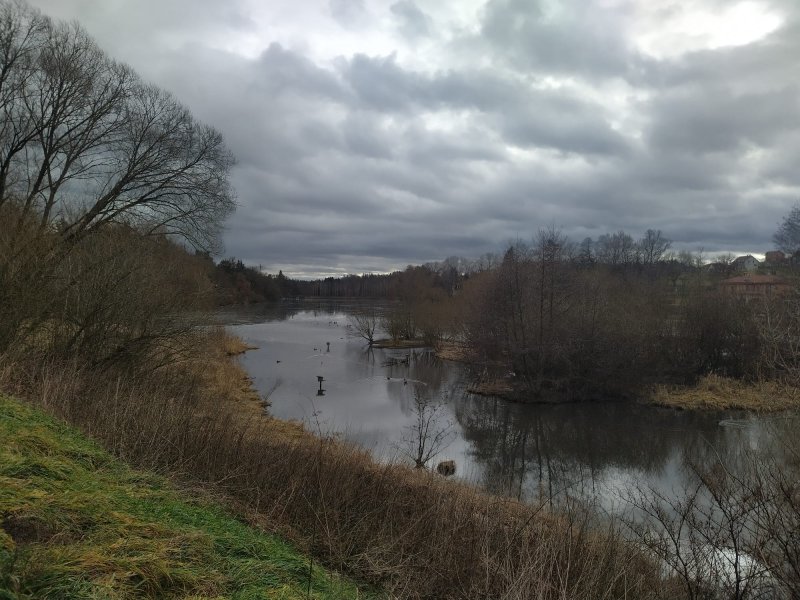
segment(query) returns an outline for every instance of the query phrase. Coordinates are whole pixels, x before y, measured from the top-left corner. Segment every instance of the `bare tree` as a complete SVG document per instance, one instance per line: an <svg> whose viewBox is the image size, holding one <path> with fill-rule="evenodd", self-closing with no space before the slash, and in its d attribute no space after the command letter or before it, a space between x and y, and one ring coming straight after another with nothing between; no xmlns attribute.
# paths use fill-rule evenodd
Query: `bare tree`
<svg viewBox="0 0 800 600"><path fill-rule="evenodd" d="M493 270L499 266L500 262L500 258L494 253L485 253L474 261L469 272L476 273Z"/></svg>
<svg viewBox="0 0 800 600"><path fill-rule="evenodd" d="M763 302L756 317L760 343L761 355L760 362L764 371L763 375L776 379L786 384L786 392L796 394L800 381L800 295L796 290L787 297Z"/></svg>
<svg viewBox="0 0 800 600"><path fill-rule="evenodd" d="M599 237L596 244L596 254L598 261L614 266L630 264L636 262L637 248L635 243L632 237L623 231L620 231L613 234L606 234Z"/></svg>
<svg viewBox="0 0 800 600"><path fill-rule="evenodd" d="M536 286L538 293L538 350L537 354L539 375L539 380L542 380L545 368L545 361L550 359L553 355L554 331L556 315L557 304L561 303L566 285L562 266L572 254L573 248L567 237L553 225L538 232L535 242L536 259L538 264L538 279Z"/></svg>
<svg viewBox="0 0 800 600"><path fill-rule="evenodd" d="M661 230L656 230L648 229L643 237L638 243L642 263L646 265L653 265L660 261L671 245L671 241L663 236Z"/></svg>
<svg viewBox="0 0 800 600"><path fill-rule="evenodd" d="M443 404L434 402L416 390L414 396L414 423L408 427L407 432L402 441L401 452L414 461L415 468L425 468L429 462L450 444L455 436L452 422L444 419L442 414Z"/></svg>
<svg viewBox="0 0 800 600"><path fill-rule="evenodd" d="M227 176L234 161L218 132L195 121L190 112L165 91L143 83L131 69L108 58L78 24L53 23L22 3L3 1L0 5L0 116L0 205L14 198L21 208L20 221L35 213L42 229L58 222L65 238L73 241L110 222L124 222L146 232L177 234L197 248L213 249L221 221L235 207Z"/></svg>
<svg viewBox="0 0 800 600"><path fill-rule="evenodd" d="M26 340L57 346L67 353L80 349L94 362L150 346L189 327L175 316L191 296L208 293L191 287L208 278L184 260L185 250L168 245L166 238L176 236L198 249L215 249L222 220L235 208L228 177L234 161L217 130L197 122L188 110L164 90L146 84L128 67L110 59L78 24L51 21L20 0L0 0L0 257L0 351Z"/></svg>
<svg viewBox="0 0 800 600"><path fill-rule="evenodd" d="M786 215L780 224L778 229L774 235L773 239L778 248L789 254L793 254L800 249L800 202L793 206L788 215Z"/></svg>
<svg viewBox="0 0 800 600"><path fill-rule="evenodd" d="M576 255L577 263L583 266L590 266L594 264L596 260L596 244L591 237L585 237L579 245Z"/></svg>
<svg viewBox="0 0 800 600"><path fill-rule="evenodd" d="M688 466L694 481L680 494L665 494L653 489L637 488L628 498L639 517L627 517L628 523L643 545L664 563L669 574L678 578L683 584L687 597L693 599L729 598L739 600L762 598L795 598L800 590L800 543L797 538L800 510L796 471L774 457L752 452L745 455L737 470L711 458L711 467Z"/></svg>
<svg viewBox="0 0 800 600"><path fill-rule="evenodd" d="M375 341L375 336L380 326L381 320L374 308L369 310L357 312L353 314L349 317L350 325L355 333L366 341L369 346L373 345Z"/></svg>
<svg viewBox="0 0 800 600"><path fill-rule="evenodd" d="M26 3L20 0L0 3L0 207L7 201L9 188L17 185L20 174L14 169L20 160L24 160L24 151L37 137L42 123L30 109L34 101L33 80L37 72L36 60L44 41L44 35L51 23L37 12L31 10Z"/></svg>

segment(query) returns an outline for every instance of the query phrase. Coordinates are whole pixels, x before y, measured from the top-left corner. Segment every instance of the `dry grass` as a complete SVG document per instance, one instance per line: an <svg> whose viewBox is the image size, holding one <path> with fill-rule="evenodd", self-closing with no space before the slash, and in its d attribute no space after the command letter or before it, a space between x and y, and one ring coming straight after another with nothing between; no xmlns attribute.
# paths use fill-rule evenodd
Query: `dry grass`
<svg viewBox="0 0 800 600"><path fill-rule="evenodd" d="M687 410L720 410L739 409L759 412L782 411L800 406L800 397L797 389L770 381L751 383L711 374L702 377L695 386L657 386L652 393L651 402L658 405Z"/></svg>
<svg viewBox="0 0 800 600"><path fill-rule="evenodd" d="M441 359L446 360L460 362L469 362L471 359L471 352L468 346L460 342L448 341L442 341L436 344L436 356Z"/></svg>
<svg viewBox="0 0 800 600"><path fill-rule="evenodd" d="M246 343L240 338L229 333L222 328L219 328L214 330L209 339L213 342L210 346L213 351L220 350L228 356L237 356L243 354L247 351L257 349L257 347Z"/></svg>
<svg viewBox="0 0 800 600"><path fill-rule="evenodd" d="M291 439L314 436L305 430L301 422L280 420L272 418L267 411L267 401L259 395L253 386L252 380L235 357L253 348L239 338L228 333L222 328L213 328L195 344L195 352L190 359L178 366L171 367L177 376L187 376L197 383L196 392L197 417L205 419L217 418L222 411L239 422L240 426L247 428L252 421L263 422L269 428L271 435Z"/></svg>
<svg viewBox="0 0 800 600"><path fill-rule="evenodd" d="M316 438L307 433L264 418L257 402L242 395L242 371L219 350L220 365L211 354L177 367L136 376L122 375L100 378L76 364L0 364L0 385L82 428L118 456L138 465L181 475L187 479L214 486L239 505L258 514L274 530L290 531L315 555L334 568L383 587L398 598L559 598L661 598L658 569L608 525L597 522L591 512L574 507L554 515L541 506L531 506L485 494L471 487L441 479L435 475L392 464L376 464L366 452L338 442Z"/></svg>

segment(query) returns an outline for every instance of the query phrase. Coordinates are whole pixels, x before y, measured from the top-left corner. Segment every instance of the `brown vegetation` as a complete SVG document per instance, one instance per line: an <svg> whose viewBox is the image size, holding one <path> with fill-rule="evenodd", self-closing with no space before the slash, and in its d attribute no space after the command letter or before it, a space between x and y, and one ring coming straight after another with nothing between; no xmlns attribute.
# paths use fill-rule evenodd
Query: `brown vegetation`
<svg viewBox="0 0 800 600"><path fill-rule="evenodd" d="M468 392L483 396L494 396L506 399L512 399L517 396L513 383L508 377L487 377L479 379L468 388Z"/></svg>
<svg viewBox="0 0 800 600"><path fill-rule="evenodd" d="M440 359L458 362L469 362L471 358L472 352L466 344L454 341L444 341L444 340L437 343L435 347L436 355Z"/></svg>
<svg viewBox="0 0 800 600"><path fill-rule="evenodd" d="M713 447L708 447L700 464L689 461L685 467L689 477L682 490L672 489L668 495L662 490L637 486L628 491L627 501L635 509L627 518L631 530L647 548L681 584L683 597L693 600L720 598L743 600L767 598L777 600L797 598L800 591L800 540L797 535L800 525L800 482L797 477L799 459L795 419L774 421L772 442L765 448L743 448L740 455L724 463Z"/></svg>
<svg viewBox="0 0 800 600"><path fill-rule="evenodd" d="M696 385L688 386L657 386L649 398L654 404L674 408L690 410L726 410L737 409L760 412L780 411L800 407L800 400L797 389L774 381L759 381L751 383L711 374L700 378Z"/></svg>
<svg viewBox="0 0 800 600"><path fill-rule="evenodd" d="M502 597L513 598L658 597L650 587L657 570L611 530L578 508L554 515L545 509L487 495L467 486L444 482L428 473L390 464L376 465L365 451L305 434L290 438L275 429L275 422L257 417L242 419L240 402L220 395L197 376L208 369L170 369L132 377L117 373L103 380L78 363L6 363L2 365L2 389L24 395L31 401L76 424L120 456L136 464L183 475L194 480L212 483L239 503L265 516L273 528L290 530L329 565L381 585L399 597ZM237 381L221 388L235 396Z"/></svg>

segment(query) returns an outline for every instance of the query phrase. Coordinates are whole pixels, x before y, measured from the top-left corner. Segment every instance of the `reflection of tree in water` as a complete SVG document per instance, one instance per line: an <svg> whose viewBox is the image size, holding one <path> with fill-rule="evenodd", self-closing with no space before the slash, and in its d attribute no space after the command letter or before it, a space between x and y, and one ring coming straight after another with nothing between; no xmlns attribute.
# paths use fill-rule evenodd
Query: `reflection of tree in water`
<svg viewBox="0 0 800 600"><path fill-rule="evenodd" d="M387 377L392 378L387 380L387 392L389 397L398 403L404 414L411 415L414 411L414 392L416 391L428 398L435 399L441 399L449 395L456 385L456 373L446 362L438 359L431 350L411 350L386 352L383 371Z"/></svg>
<svg viewBox="0 0 800 600"><path fill-rule="evenodd" d="M653 474L659 473L670 458L697 439L702 437L705 445L726 453L735 450L735 443L741 443L739 432L730 432L718 426L718 417L693 413L683 413L626 403L535 405L512 404L501 400L466 395L455 402L455 415L463 429L465 438L473 444L473 456L483 469L483 484L492 491L519 497L539 496L550 498L564 494L593 495L599 474L609 467Z"/></svg>
<svg viewBox="0 0 800 600"><path fill-rule="evenodd" d="M717 465L734 474L743 474L759 457L773 459L781 463L790 464L790 457L785 455L785 440L795 438L796 420L779 415L772 417L745 417L738 419L720 419L719 434L715 440L700 435L685 446L683 457L686 463L700 470ZM691 469L687 469L687 483L694 483L695 479L691 474Z"/></svg>

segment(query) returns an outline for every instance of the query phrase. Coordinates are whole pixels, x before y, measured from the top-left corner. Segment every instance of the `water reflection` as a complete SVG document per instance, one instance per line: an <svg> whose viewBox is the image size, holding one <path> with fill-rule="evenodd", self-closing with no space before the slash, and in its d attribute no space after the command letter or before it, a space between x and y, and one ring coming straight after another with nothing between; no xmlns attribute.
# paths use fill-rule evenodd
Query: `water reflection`
<svg viewBox="0 0 800 600"><path fill-rule="evenodd" d="M706 464L711 455L721 452L734 458L747 439L758 434L757 421L744 420L741 428L719 427L720 416L667 410L628 403L594 403L547 405L517 405L498 400L463 395L455 405L455 411L475 461L483 465L482 484L491 491L521 498L552 498L563 494L599 498L611 506L633 479L644 481L664 490L683 485L681 465L688 459Z"/></svg>
<svg viewBox="0 0 800 600"><path fill-rule="evenodd" d="M325 302L308 305L284 305L276 309L259 307L222 315L233 331L259 348L241 358L262 394L271 390L272 413L279 417L302 420L321 433L337 432L373 451L380 459L399 456L398 448L415 418L415 393L442 401L453 424L454 442L437 458L456 460L459 474L494 492L524 499L574 497L593 500L609 510L616 511L626 490L637 480L668 494L687 485L692 475L684 468L687 460L702 464L721 458L734 466L748 450L768 447L770 420L733 412L717 413L680 412L623 402L548 405L516 404L497 399L476 396L465 391L471 375L464 365L438 360L430 350L370 350L347 328L347 315L359 305ZM318 376L324 379L325 396L317 396Z"/></svg>

